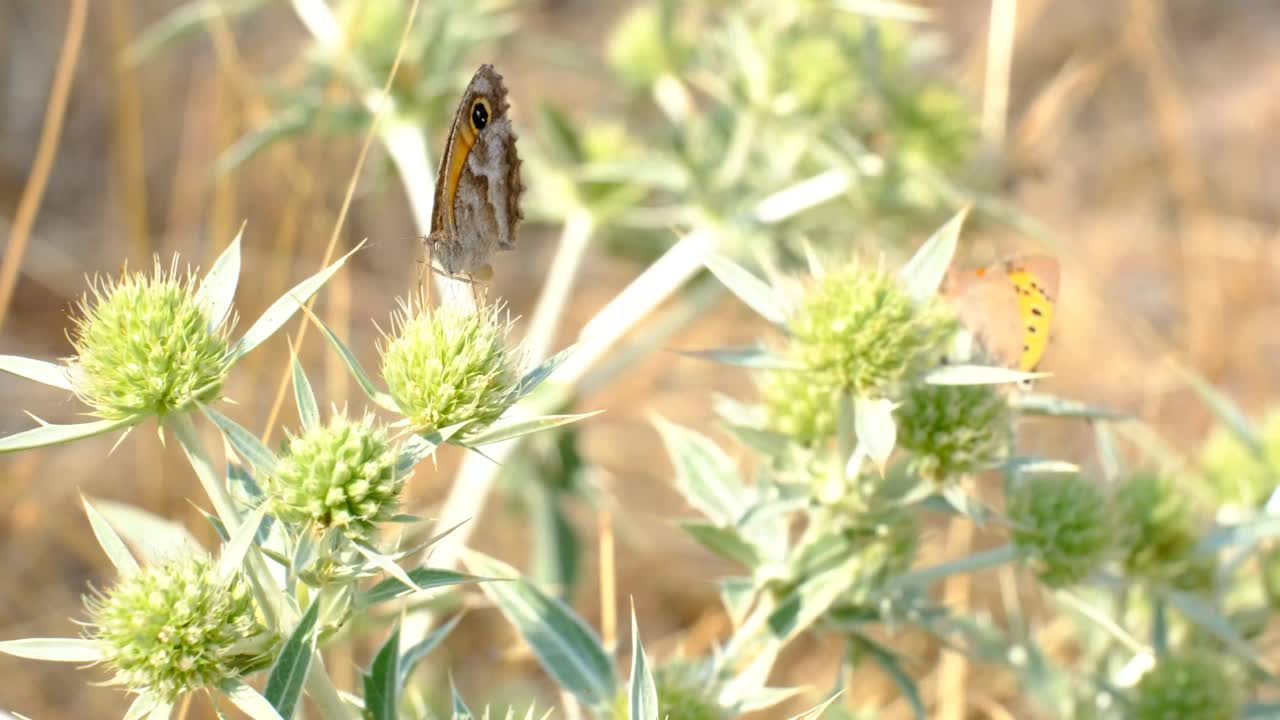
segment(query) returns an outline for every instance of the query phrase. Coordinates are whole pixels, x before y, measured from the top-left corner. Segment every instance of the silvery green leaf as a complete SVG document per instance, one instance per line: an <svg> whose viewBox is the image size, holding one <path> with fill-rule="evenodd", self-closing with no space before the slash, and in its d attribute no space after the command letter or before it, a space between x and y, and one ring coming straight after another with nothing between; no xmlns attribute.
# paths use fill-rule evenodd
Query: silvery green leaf
<svg viewBox="0 0 1280 720"><path fill-rule="evenodd" d="M941 579L957 574L969 574L982 570L1006 564L1018 559L1019 555L1017 548L1010 543L933 566L910 571L894 578L889 584L890 588L927 587Z"/></svg>
<svg viewBox="0 0 1280 720"><path fill-rule="evenodd" d="M122 577L126 577L135 573L139 570L139 565L122 540L110 524L94 507L86 497L82 496L82 503L89 520L92 530L100 545L114 566Z"/></svg>
<svg viewBox="0 0 1280 720"><path fill-rule="evenodd" d="M984 526L987 518L987 510L980 500L970 496L959 484L952 484L943 487L939 492L940 496L948 503L953 510L968 518L980 527Z"/></svg>
<svg viewBox="0 0 1280 720"><path fill-rule="evenodd" d="M101 420L69 425L43 424L39 427L0 438L0 453L14 452L65 443L102 434L140 422L144 418L139 417L120 420Z"/></svg>
<svg viewBox="0 0 1280 720"><path fill-rule="evenodd" d="M0 641L0 653L30 659L59 662L93 663L103 660L103 654L99 644L95 641L76 638L31 638L18 640Z"/></svg>
<svg viewBox="0 0 1280 720"><path fill-rule="evenodd" d="M431 631L420 641L416 643L402 653L399 662L400 679L398 684L403 687L419 662L424 658L447 637L464 616L460 613L447 622Z"/></svg>
<svg viewBox="0 0 1280 720"><path fill-rule="evenodd" d="M135 506L103 499L95 499L95 508L140 555L144 561L155 561L185 552L201 551L202 546L184 525L166 519Z"/></svg>
<svg viewBox="0 0 1280 720"><path fill-rule="evenodd" d="M731 577L719 580L721 600L735 628L740 626L754 602L757 593L757 589L752 578L748 577Z"/></svg>
<svg viewBox="0 0 1280 720"><path fill-rule="evenodd" d="M320 425L321 421L316 399L311 385L295 352L291 358L291 367L292 383L297 407L301 424L304 429L311 429Z"/></svg>
<svg viewBox="0 0 1280 720"><path fill-rule="evenodd" d="M152 694L144 693L137 696L126 712L123 720L141 720L145 718L155 718L155 720L163 720L168 719L172 710L172 706L162 702ZM11 720L13 716L0 712L0 720Z"/></svg>
<svg viewBox="0 0 1280 720"><path fill-rule="evenodd" d="M634 606L631 620L633 645L632 664L628 700L629 716L630 720L660 720L658 695L655 681L649 668L640 637Z"/></svg>
<svg viewBox="0 0 1280 720"><path fill-rule="evenodd" d="M790 720L818 720L843 692L843 690L833 695L821 704L789 719Z"/></svg>
<svg viewBox="0 0 1280 720"><path fill-rule="evenodd" d="M1253 547L1264 540L1280 536L1280 517L1273 515L1266 515L1236 524L1215 527L1198 543L1198 548L1205 551L1213 552L1235 546Z"/></svg>
<svg viewBox="0 0 1280 720"><path fill-rule="evenodd" d="M1045 393L1017 393L1010 397L1010 405L1022 414L1107 420L1119 420L1130 417L1120 412L1095 407L1079 402L1056 397Z"/></svg>
<svg viewBox="0 0 1280 720"><path fill-rule="evenodd" d="M397 405L388 393L379 390L353 353L321 319L314 314L309 314L310 319L314 322L335 350L367 397L379 406L392 412L399 412Z"/></svg>
<svg viewBox="0 0 1280 720"><path fill-rule="evenodd" d="M158 702L151 710L148 716L148 720L170 720L174 706L172 703L166 702Z"/></svg>
<svg viewBox="0 0 1280 720"><path fill-rule="evenodd" d="M713 523L700 520L681 520L679 525L702 545L715 554L737 562L749 568L756 566L761 561L757 549L732 526L719 526Z"/></svg>
<svg viewBox="0 0 1280 720"><path fill-rule="evenodd" d="M349 257L361 248L362 243L323 270L298 284L268 308L262 315L230 349L229 354L234 359L242 357L271 336L303 306L343 265Z"/></svg>
<svg viewBox="0 0 1280 720"><path fill-rule="evenodd" d="M716 700L721 707L734 709L734 716L745 712L741 706L745 699L755 694L766 685L766 681L773 668L784 641L772 639L755 653L748 665L726 682L721 685Z"/></svg>
<svg viewBox="0 0 1280 720"><path fill-rule="evenodd" d="M800 370L801 366L792 361L774 354L767 349L759 346L717 348L704 350L688 351L676 351L680 354L689 357L709 360L728 365L753 369Z"/></svg>
<svg viewBox="0 0 1280 720"><path fill-rule="evenodd" d="M959 233L970 209L966 206L940 228L919 248L915 254L900 270L899 276L909 296L919 303L937 294L944 278L953 261Z"/></svg>
<svg viewBox="0 0 1280 720"><path fill-rule="evenodd" d="M866 454L867 458L874 462L882 475L886 464L894 448L896 441L896 424L892 414L898 404L886 399L856 398L855 403L855 416L854 427L859 446Z"/></svg>
<svg viewBox="0 0 1280 720"><path fill-rule="evenodd" d="M245 518L240 527L236 528L229 541L223 549L217 568L217 574L220 580L225 582L235 575L241 568L244 562L245 558L257 535L267 510L267 503L262 503Z"/></svg>
<svg viewBox="0 0 1280 720"><path fill-rule="evenodd" d="M421 462L435 453L440 446L446 442L469 423L464 422L455 424L427 434L415 434L408 436L400 446L396 464L396 472L403 475L409 472Z"/></svg>
<svg viewBox="0 0 1280 720"><path fill-rule="evenodd" d="M458 692L456 687L450 681L452 712L452 720L474 720L474 716L465 702ZM485 718L488 718L488 708L486 707Z"/></svg>
<svg viewBox="0 0 1280 720"><path fill-rule="evenodd" d="M853 176L849 171L841 169L833 169L793 184L762 199L754 209L755 219L764 224L774 224L842 195L846 193L853 184Z"/></svg>
<svg viewBox="0 0 1280 720"><path fill-rule="evenodd" d="M222 432L227 441L239 456L261 474L269 476L273 473L279 461L276 455L269 449L251 432L234 421L208 406L201 406L202 411Z"/></svg>
<svg viewBox="0 0 1280 720"><path fill-rule="evenodd" d="M320 605L318 601L312 603L282 647L271 668L263 694L282 717L292 718L308 674L316 648L317 638L316 628Z"/></svg>
<svg viewBox="0 0 1280 720"><path fill-rule="evenodd" d="M1180 367L1181 372L1191 386L1197 391L1213 413L1236 438L1256 455L1261 456L1264 452L1263 442L1257 430L1247 416L1231 398L1220 392L1202 377L1192 370Z"/></svg>
<svg viewBox="0 0 1280 720"><path fill-rule="evenodd" d="M786 321L783 303L773 289L763 281L737 263L722 256L713 254L705 258L705 265L731 292L761 316L779 326L785 326Z"/></svg>
<svg viewBox="0 0 1280 720"><path fill-rule="evenodd" d="M661 435L676 471L675 485L688 502L715 523L724 526L732 525L741 517L749 502L748 492L743 483L732 460L710 439L695 431L674 424L660 417L655 417L655 424Z"/></svg>
<svg viewBox="0 0 1280 720"><path fill-rule="evenodd" d="M1171 607L1176 609L1191 621L1218 638L1235 654L1251 663L1257 669L1271 678L1271 674L1260 661L1254 649L1239 633L1225 617L1194 594L1180 591L1164 589L1159 594Z"/></svg>
<svg viewBox="0 0 1280 720"><path fill-rule="evenodd" d="M903 667L897 654L862 634L855 634L851 639L858 651L868 654L892 680L904 698L908 701L917 720L926 720L927 716L923 700L916 682Z"/></svg>
<svg viewBox="0 0 1280 720"><path fill-rule="evenodd" d="M589 706L607 706L615 697L617 684L612 662L593 630L564 603L548 596L521 578L507 582L484 583L482 589L526 640L546 671L565 689ZM466 564L472 571L491 577L519 578L513 568L492 558L468 550L463 552Z"/></svg>
<svg viewBox="0 0 1280 720"><path fill-rule="evenodd" d="M255 720L284 720L267 699L251 687L238 680L228 680L218 687L235 706Z"/></svg>
<svg viewBox="0 0 1280 720"><path fill-rule="evenodd" d="M950 364L941 366L927 373L924 378L925 383L937 385L983 385L1017 383L1047 377L1051 377L1052 373L1036 372L1025 372L997 366L972 365L968 364Z"/></svg>
<svg viewBox="0 0 1280 720"><path fill-rule="evenodd" d="M0 355L0 371L8 372L47 385L70 392L74 389L69 375L65 366L25 357L10 355Z"/></svg>
<svg viewBox="0 0 1280 720"><path fill-rule="evenodd" d="M411 583L406 583L395 577L386 578L364 591L358 593L355 606L362 608L402 597L416 591L427 590L458 584L482 582L491 578L484 578L452 570L424 567L418 567L406 573L411 579Z"/></svg>
<svg viewBox="0 0 1280 720"><path fill-rule="evenodd" d="M1014 480L1041 475L1079 475L1082 469L1076 464L1061 460L1046 459L1033 457L1012 457L1005 462L1005 469Z"/></svg>
<svg viewBox="0 0 1280 720"><path fill-rule="evenodd" d="M807 629L830 608L831 604L850 589L861 568L862 558L854 553L829 569L808 578L790 590L779 600L778 607L769 617L767 623L769 631L781 644L785 644Z"/></svg>
<svg viewBox="0 0 1280 720"><path fill-rule="evenodd" d="M524 374L518 384L517 397L523 397L529 394L567 360L577 348L577 344L567 347L541 363L536 367Z"/></svg>
<svg viewBox="0 0 1280 720"><path fill-rule="evenodd" d="M400 629L397 625L376 655L368 673L364 676L365 709L367 716L372 720L396 720L399 716L399 651Z"/></svg>
<svg viewBox="0 0 1280 720"><path fill-rule="evenodd" d="M202 280L196 292L196 302L204 310L210 332L215 331L222 326L230 314L241 268L241 255L240 251L243 232L243 226L234 239L218 258Z"/></svg>
<svg viewBox="0 0 1280 720"><path fill-rule="evenodd" d="M551 415L532 417L520 417L508 419L502 419L473 434L465 435L462 444L472 448L503 441L577 422L601 414L603 410L585 413L562 415Z"/></svg>
<svg viewBox="0 0 1280 720"><path fill-rule="evenodd" d="M365 543L353 540L352 544L361 555L371 563L414 591L423 591L421 587L417 585L407 572L396 563L394 559L382 553Z"/></svg>

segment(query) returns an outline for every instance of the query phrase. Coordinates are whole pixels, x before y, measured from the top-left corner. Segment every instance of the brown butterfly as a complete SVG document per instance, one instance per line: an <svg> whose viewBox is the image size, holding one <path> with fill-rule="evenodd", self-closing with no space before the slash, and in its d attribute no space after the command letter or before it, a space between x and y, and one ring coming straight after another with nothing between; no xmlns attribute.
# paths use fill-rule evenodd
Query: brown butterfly
<svg viewBox="0 0 1280 720"><path fill-rule="evenodd" d="M489 63L478 69L465 90L455 115L438 171L430 233L423 241L431 257L438 257L444 273L450 276L465 275L483 280L492 276L491 258L495 251L513 249L516 239L516 227L522 216L520 197L523 190L515 135L508 115L507 88Z"/></svg>
<svg viewBox="0 0 1280 720"><path fill-rule="evenodd" d="M992 360L1006 367L1026 372L1035 370L1047 347L1053 314L1058 295L1060 269L1057 260L1047 255L1029 255L1015 257L985 268L966 271L949 271L942 287L942 295L954 307L962 322Z"/></svg>

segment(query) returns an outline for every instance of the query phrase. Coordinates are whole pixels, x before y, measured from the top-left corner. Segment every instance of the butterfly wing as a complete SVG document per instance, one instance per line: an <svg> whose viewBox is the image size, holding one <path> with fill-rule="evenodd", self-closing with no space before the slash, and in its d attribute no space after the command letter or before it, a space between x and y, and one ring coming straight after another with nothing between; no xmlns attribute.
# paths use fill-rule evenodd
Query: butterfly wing
<svg viewBox="0 0 1280 720"><path fill-rule="evenodd" d="M1004 366L1015 367L1023 353L1022 322L1019 312L1019 295L1004 273L983 270L953 273L944 286L943 296L952 306L963 324L992 360Z"/></svg>
<svg viewBox="0 0 1280 720"><path fill-rule="evenodd" d="M1023 336L1023 342L1016 366L1020 371L1033 371L1043 356L1049 342L1054 308L1057 298L1060 276L1059 263L1054 259L1043 254L1011 258L1003 263L1004 274L1015 290L1016 300Z"/></svg>

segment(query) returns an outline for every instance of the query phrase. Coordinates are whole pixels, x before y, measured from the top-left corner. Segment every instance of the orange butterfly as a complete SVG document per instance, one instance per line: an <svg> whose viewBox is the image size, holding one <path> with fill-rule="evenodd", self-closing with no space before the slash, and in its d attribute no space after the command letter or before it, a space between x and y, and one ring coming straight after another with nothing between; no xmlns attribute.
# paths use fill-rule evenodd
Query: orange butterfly
<svg viewBox="0 0 1280 720"><path fill-rule="evenodd" d="M953 306L962 322L990 358L1003 366L1026 372L1036 369L1048 345L1051 323L1058 294L1060 270L1057 260L1045 255L1028 255L1014 257L982 269L963 271L949 270L942 286L941 294Z"/></svg>

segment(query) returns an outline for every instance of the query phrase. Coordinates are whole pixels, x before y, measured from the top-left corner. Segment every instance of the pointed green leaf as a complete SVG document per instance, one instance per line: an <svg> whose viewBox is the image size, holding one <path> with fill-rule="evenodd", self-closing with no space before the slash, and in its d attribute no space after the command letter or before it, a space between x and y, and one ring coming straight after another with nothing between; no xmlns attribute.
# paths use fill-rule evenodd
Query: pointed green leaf
<svg viewBox="0 0 1280 720"><path fill-rule="evenodd" d="M303 688L316 649L317 637L316 627L319 614L320 602L312 602L310 606L284 644L272 666L264 691L264 696L283 718L292 718Z"/></svg>
<svg viewBox="0 0 1280 720"><path fill-rule="evenodd" d="M803 367L795 362L779 356L765 348L757 346L748 346L737 348L717 348L694 351L676 351L680 354L689 357L709 360L728 365L753 369L799 370Z"/></svg>
<svg viewBox="0 0 1280 720"><path fill-rule="evenodd" d="M1215 609L1193 594L1179 591L1165 590L1160 594L1170 606L1176 609L1191 621L1215 636L1237 655L1254 665L1257 669L1267 673L1253 647L1243 638L1232 624Z"/></svg>
<svg viewBox="0 0 1280 720"><path fill-rule="evenodd" d="M855 554L827 570L810 577L787 592L779 602L777 610L770 614L767 622L770 631L780 644L785 644L807 629L842 595L850 589L861 568L862 559Z"/></svg>
<svg viewBox="0 0 1280 720"><path fill-rule="evenodd" d="M468 423L463 422L426 434L415 434L408 437L400 446L396 464L396 470L398 474L405 475L421 462L435 453L439 447L451 438Z"/></svg>
<svg viewBox="0 0 1280 720"><path fill-rule="evenodd" d="M165 703L160 702L159 699L149 694L143 693L137 697L126 712L123 720L140 720L154 717L158 720L169 717L168 713L172 708ZM164 710L167 714L156 715L152 714ZM0 715L3 720L9 720L8 716Z"/></svg>
<svg viewBox="0 0 1280 720"><path fill-rule="evenodd" d="M633 606L631 619L633 647L628 709L630 720L660 720L657 688L645 655Z"/></svg>
<svg viewBox="0 0 1280 720"><path fill-rule="evenodd" d="M731 577L719 580L721 600L735 628L739 627L746 617L756 597L756 585L751 577Z"/></svg>
<svg viewBox="0 0 1280 720"><path fill-rule="evenodd" d="M237 680L229 680L218 687L234 705L255 720L284 720L267 699L251 687Z"/></svg>
<svg viewBox="0 0 1280 720"><path fill-rule="evenodd" d="M926 720L927 716L923 700L916 682L903 667L898 656L891 650L860 634L856 634L850 638L856 651L868 654L892 680L904 698L908 701L917 720Z"/></svg>
<svg viewBox="0 0 1280 720"><path fill-rule="evenodd" d="M158 702L151 710L148 715L148 720L170 720L174 707L172 703L166 702Z"/></svg>
<svg viewBox="0 0 1280 720"><path fill-rule="evenodd" d="M82 503L91 525L93 531L100 545L114 566L122 577L130 576L139 570L139 565L122 540L106 519L94 507L86 497L82 496Z"/></svg>
<svg viewBox="0 0 1280 720"><path fill-rule="evenodd" d="M417 664L447 637L464 616L460 613L444 624L428 633L424 638L403 652L399 661L400 678L399 683L400 687L404 687Z"/></svg>
<svg viewBox="0 0 1280 720"><path fill-rule="evenodd" d="M611 659L590 627L565 604L546 595L524 580L515 579L510 582L490 582L480 587L524 637L547 672L563 687L589 706L606 706L614 700L617 683ZM517 574L513 568L492 558L469 550L463 552L468 569L487 576L516 578Z"/></svg>
<svg viewBox="0 0 1280 720"><path fill-rule="evenodd" d="M791 185L762 199L756 206L754 211L755 217L760 223L773 224L785 220L806 210L845 194L853 184L853 176L849 171L842 169L833 169Z"/></svg>
<svg viewBox="0 0 1280 720"><path fill-rule="evenodd" d="M523 397L529 394L567 360L577 348L576 344L562 350L533 369L527 372L521 379L518 385L517 396Z"/></svg>
<svg viewBox="0 0 1280 720"><path fill-rule="evenodd" d="M352 544L361 555L372 564L391 576L396 580L415 591L424 590L415 583L407 572L396 563L393 558L380 552L376 549L363 542L353 541Z"/></svg>
<svg viewBox="0 0 1280 720"><path fill-rule="evenodd" d="M182 553L202 551L202 546L184 525L166 519L135 506L103 499L94 499L95 508L130 546L139 554L144 562L153 562Z"/></svg>
<svg viewBox="0 0 1280 720"><path fill-rule="evenodd" d="M1214 414L1233 435L1252 452L1259 456L1264 453L1263 442L1257 430L1247 416L1233 400L1219 391L1201 376L1192 370L1180 367L1183 376L1202 398Z"/></svg>
<svg viewBox="0 0 1280 720"><path fill-rule="evenodd" d="M660 417L655 417L655 424L662 437L676 471L675 484L687 502L717 524L724 526L733 525L742 515L748 504L748 493L731 458L711 440L697 432L674 424Z"/></svg>
<svg viewBox="0 0 1280 720"><path fill-rule="evenodd" d="M398 665L399 655L400 628L396 626L393 630L376 655L369 672L364 678L365 710L368 717L372 720L394 720L398 719L399 691L398 680L400 676Z"/></svg>
<svg viewBox="0 0 1280 720"><path fill-rule="evenodd" d="M786 320L783 305L773 288L740 265L722 256L712 255L705 259L705 266L738 298L767 320L779 326L785 326Z"/></svg>
<svg viewBox="0 0 1280 720"><path fill-rule="evenodd" d="M0 641L0 652L13 656L30 659L59 662L91 663L101 661L103 656L100 646L96 641L84 639L60 638L31 638L8 641Z"/></svg>
<svg viewBox="0 0 1280 720"><path fill-rule="evenodd" d="M1010 398L1010 405L1019 412L1025 415L1040 415L1056 417L1071 417L1087 419L1112 420L1120 420L1129 417L1123 413L1103 408L1098 408L1079 402L1056 397L1045 393L1017 393Z"/></svg>
<svg viewBox="0 0 1280 720"><path fill-rule="evenodd" d="M1051 377L1051 373L1037 372L1025 372L1002 367L964 364L952 364L939 367L927 373L924 378L925 383L937 385L983 385L1017 383L1047 377Z"/></svg>
<svg viewBox="0 0 1280 720"><path fill-rule="evenodd" d="M473 715L463 699L458 692L456 687L450 682L452 710L452 716L453 720L473 720ZM488 716L488 708L486 708L486 719Z"/></svg>
<svg viewBox="0 0 1280 720"><path fill-rule="evenodd" d="M428 590L453 585L480 582L488 579L452 570L424 567L419 567L407 572L413 584L408 584L395 577L387 578L358 594L356 602L357 607L366 607L398 598L419 590Z"/></svg>
<svg viewBox="0 0 1280 720"><path fill-rule="evenodd" d="M918 302L923 301L937 294L948 269L952 263L960 231L970 208L965 207L939 229L919 248L915 254L900 270L899 276L909 295Z"/></svg>
<svg viewBox="0 0 1280 720"><path fill-rule="evenodd" d="M214 331L221 327L230 314L241 268L241 242L243 231L243 226L231 243L218 258L201 282L196 294L196 301L204 310L209 323L209 331Z"/></svg>
<svg viewBox="0 0 1280 720"><path fill-rule="evenodd" d="M245 518L240 527L236 529L230 540L223 549L217 568L217 575L224 582L230 579L240 570L257 534L268 509L268 503L262 503Z"/></svg>
<svg viewBox="0 0 1280 720"><path fill-rule="evenodd" d="M65 366L25 357L10 355L0 355L0 371L8 372L47 385L70 392L74 390L68 371Z"/></svg>
<svg viewBox="0 0 1280 720"><path fill-rule="evenodd" d="M468 447L477 447L507 440L577 422L601 414L603 410L585 413L564 415L550 415L533 417L502 419L476 433L466 435L462 442Z"/></svg>
<svg viewBox="0 0 1280 720"><path fill-rule="evenodd" d="M926 587L943 578L957 574L971 574L978 571L1006 564L1015 560L1019 557L1017 548L1010 544L975 553L944 563L908 572L891 580L889 586L893 588L915 586Z"/></svg>
<svg viewBox="0 0 1280 720"><path fill-rule="evenodd" d="M276 455L259 440L256 435L239 424L210 407L201 405L201 410L222 432L227 441L239 456L261 474L269 476L273 473L279 461Z"/></svg>
<svg viewBox="0 0 1280 720"><path fill-rule="evenodd" d="M855 416L854 427L859 446L870 460L875 463L883 476L886 463L896 444L896 425L893 415L896 404L886 399L877 399L857 398L855 402Z"/></svg>
<svg viewBox="0 0 1280 720"><path fill-rule="evenodd" d="M755 568L761 561L760 555L755 547L733 526L718 526L713 523L699 520L683 520L678 523L699 543L717 555L740 563L749 568Z"/></svg>
<svg viewBox="0 0 1280 720"><path fill-rule="evenodd" d="M69 425L44 424L36 428L0 438L0 453L14 452L66 443L102 434L140 422L142 417L119 420L101 420Z"/></svg>
<svg viewBox="0 0 1280 720"><path fill-rule="evenodd" d="M319 426L321 421L316 399L310 383L295 352L292 357L292 382L301 424L304 429L311 429Z"/></svg>
<svg viewBox="0 0 1280 720"><path fill-rule="evenodd" d="M843 690L833 695L821 704L811 709L792 717L788 720L818 720L843 692Z"/></svg>
<svg viewBox="0 0 1280 720"><path fill-rule="evenodd" d="M374 403L392 412L399 412L397 405L389 394L379 389L364 369L354 354L320 318L313 313L308 313L308 317L321 331L347 367L359 386Z"/></svg>
<svg viewBox="0 0 1280 720"><path fill-rule="evenodd" d="M230 354L233 359L242 357L271 336L297 312L299 308L327 282L329 278L339 270L350 256L361 248L361 244L323 270L298 284L268 308L231 349Z"/></svg>

